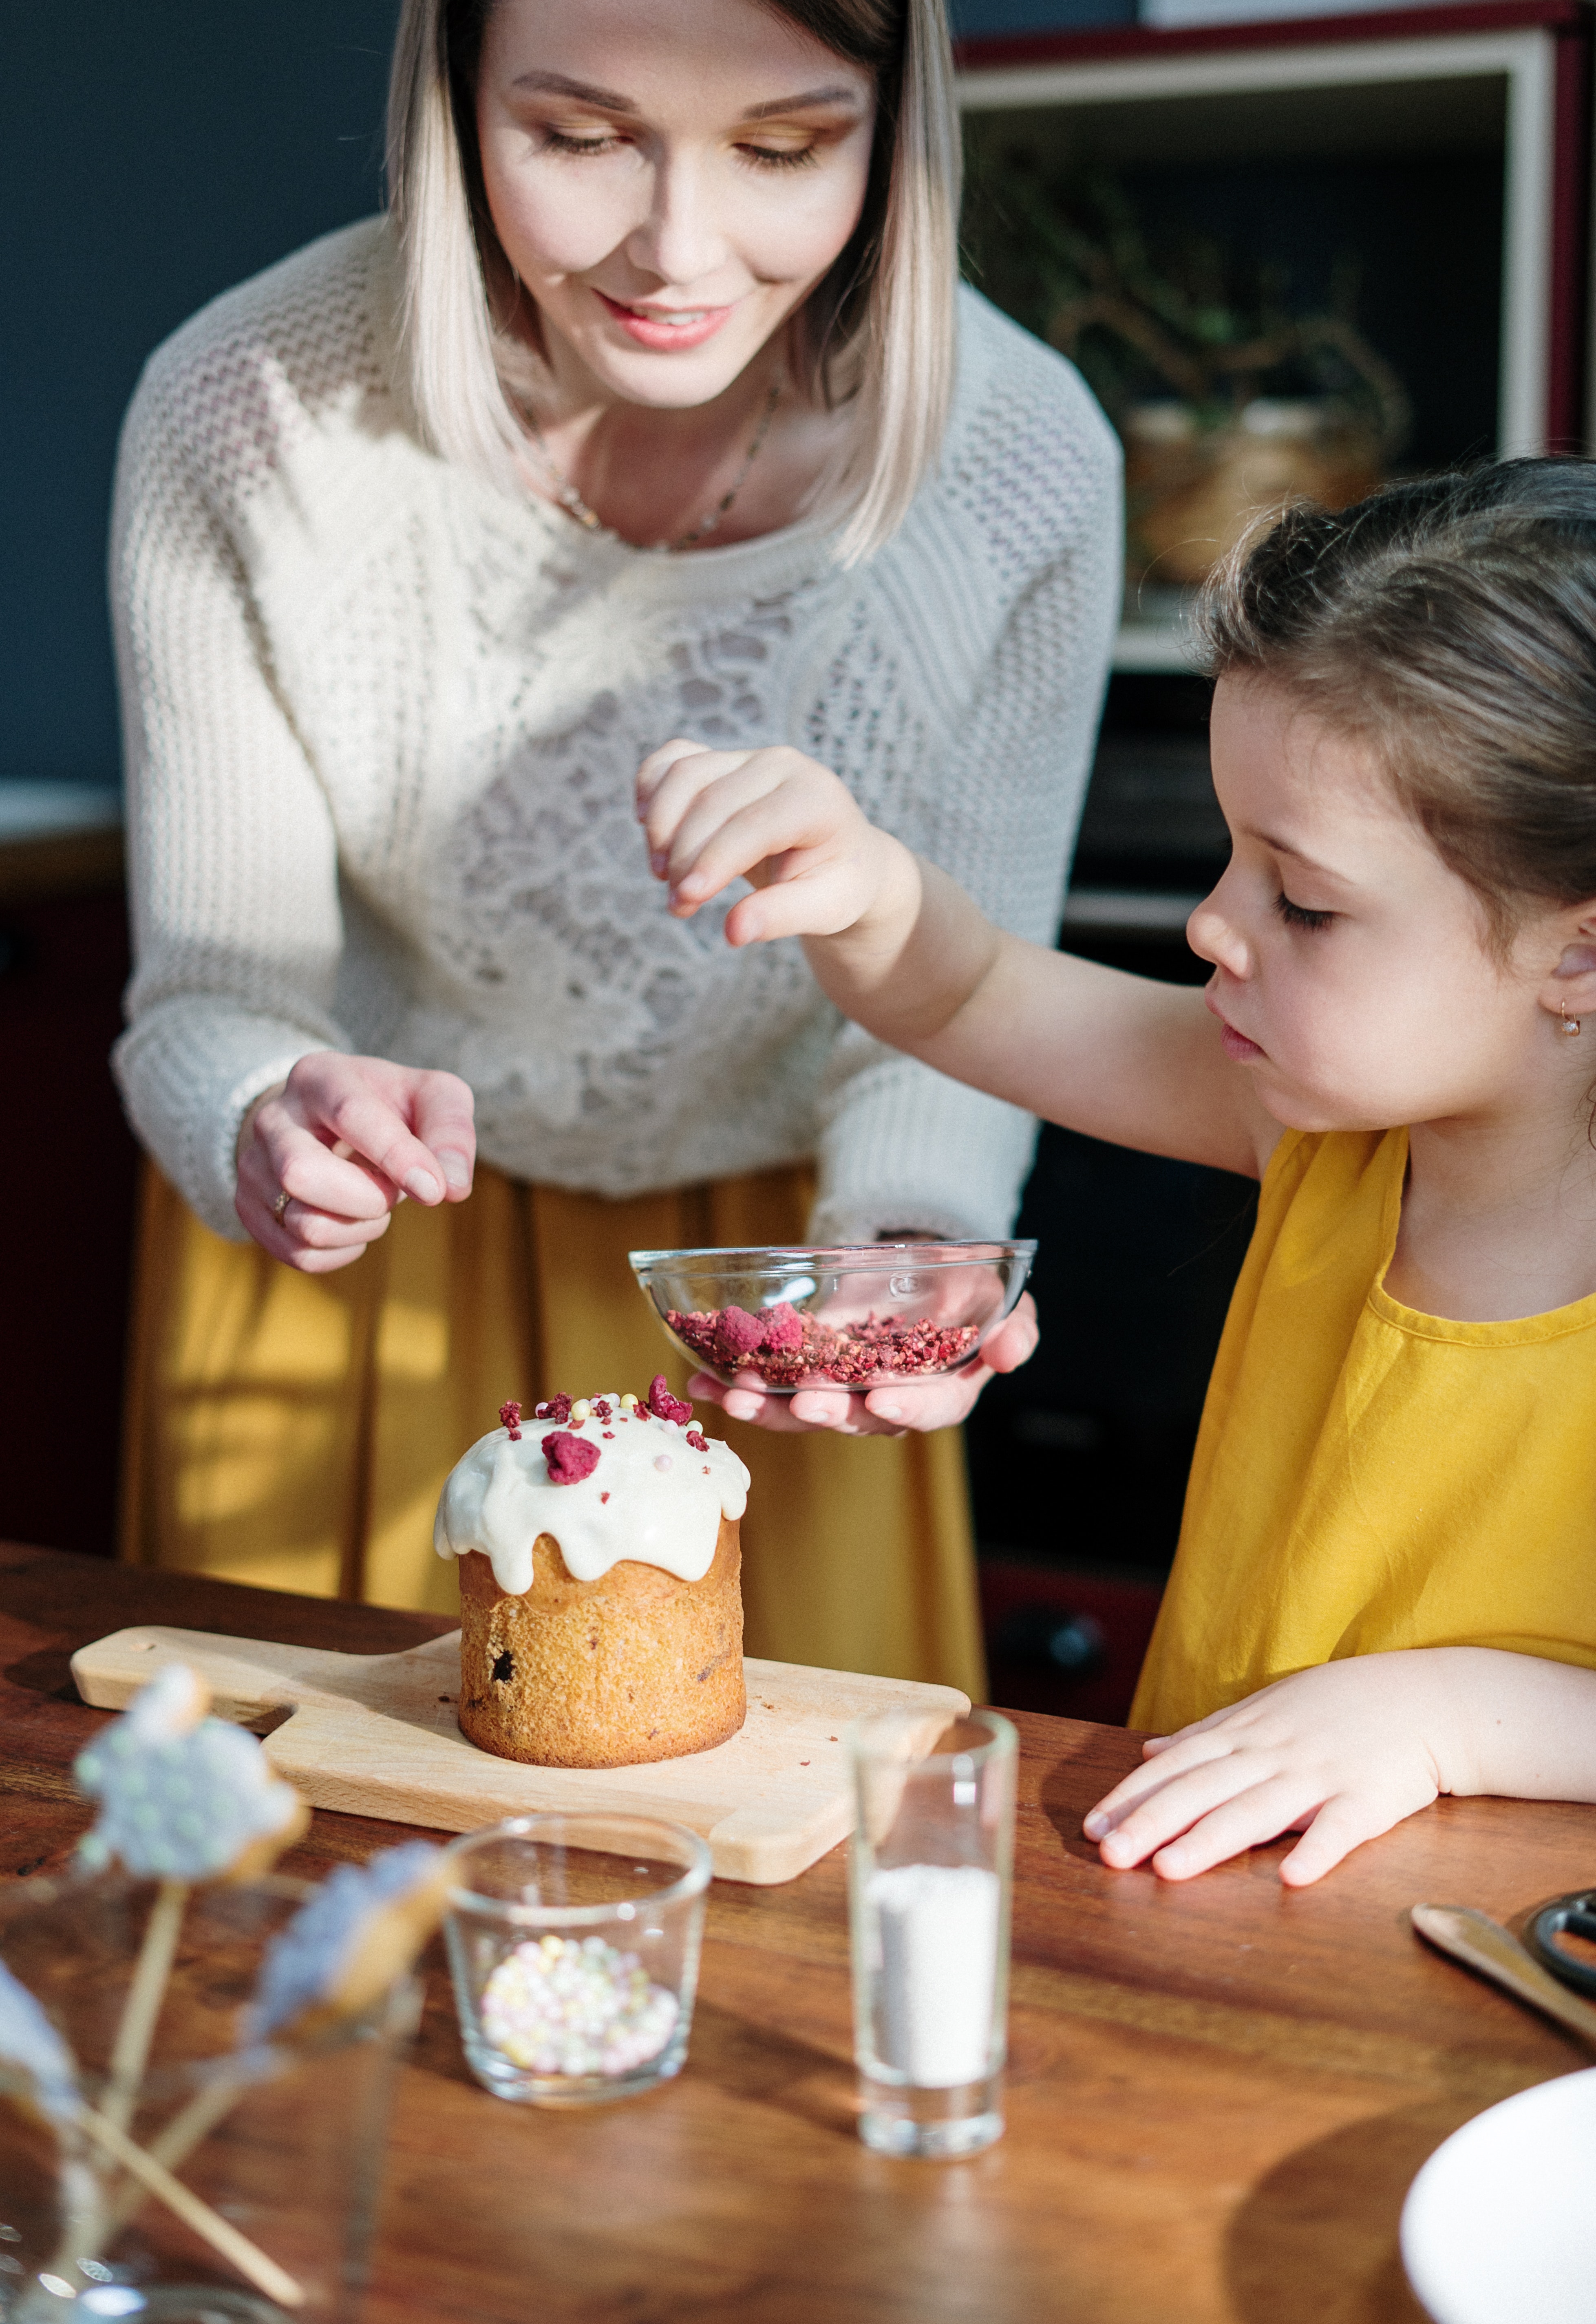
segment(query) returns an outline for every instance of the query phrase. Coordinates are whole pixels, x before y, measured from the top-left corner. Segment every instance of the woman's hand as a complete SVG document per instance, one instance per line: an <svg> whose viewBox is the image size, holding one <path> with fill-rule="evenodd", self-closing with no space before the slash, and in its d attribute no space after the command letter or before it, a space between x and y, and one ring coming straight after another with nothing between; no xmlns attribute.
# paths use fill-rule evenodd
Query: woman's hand
<svg viewBox="0 0 1596 2324"><path fill-rule="evenodd" d="M471 1191L475 1147L472 1091L453 1074L404 1067L378 1059L319 1051L299 1060L282 1087L265 1093L247 1112L238 1139L237 1216L254 1240L275 1258L309 1274L328 1272L348 1264L385 1231L393 1208L408 1195L429 1205L464 1200Z"/></svg>
<svg viewBox="0 0 1596 2324"><path fill-rule="evenodd" d="M902 849L869 823L843 783L828 770L788 746L715 752L678 738L661 746L642 763L637 783L638 814L646 830L651 869L669 885L670 912L687 918L739 876L750 879L759 894L739 899L726 917L725 934L733 945L791 936L832 936L854 926L875 904Z"/></svg>
<svg viewBox="0 0 1596 2324"><path fill-rule="evenodd" d="M901 1434L909 1431L931 1431L961 1424L987 1383L996 1373L1015 1370L1034 1354L1039 1338L1033 1299L1027 1293L984 1345L975 1367L920 1383L895 1384L860 1395L843 1389L814 1388L786 1397L727 1386L701 1372L689 1381L689 1396L719 1406L731 1418L752 1423L777 1433L802 1433L823 1428L848 1435Z"/></svg>

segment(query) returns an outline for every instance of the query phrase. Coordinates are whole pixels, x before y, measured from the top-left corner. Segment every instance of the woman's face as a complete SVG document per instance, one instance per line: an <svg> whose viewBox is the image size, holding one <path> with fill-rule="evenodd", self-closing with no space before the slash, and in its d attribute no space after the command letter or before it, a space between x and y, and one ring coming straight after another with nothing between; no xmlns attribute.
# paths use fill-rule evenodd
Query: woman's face
<svg viewBox="0 0 1596 2324"><path fill-rule="evenodd" d="M721 394L827 272L850 240L864 201L875 115L872 78L755 0L498 0L484 32L477 88L477 120L486 198L502 246L551 333L611 396L659 409L695 407Z"/></svg>

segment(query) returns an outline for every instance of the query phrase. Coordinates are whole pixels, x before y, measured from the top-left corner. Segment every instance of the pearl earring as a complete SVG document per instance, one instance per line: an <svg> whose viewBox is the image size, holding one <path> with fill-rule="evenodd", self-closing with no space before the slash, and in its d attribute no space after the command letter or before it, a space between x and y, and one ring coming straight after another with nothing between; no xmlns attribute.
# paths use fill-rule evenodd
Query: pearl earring
<svg viewBox="0 0 1596 2324"><path fill-rule="evenodd" d="M1582 1028L1582 1020L1573 1017L1565 1011L1563 1016L1560 1030L1566 1036L1573 1038L1580 1035Z"/></svg>

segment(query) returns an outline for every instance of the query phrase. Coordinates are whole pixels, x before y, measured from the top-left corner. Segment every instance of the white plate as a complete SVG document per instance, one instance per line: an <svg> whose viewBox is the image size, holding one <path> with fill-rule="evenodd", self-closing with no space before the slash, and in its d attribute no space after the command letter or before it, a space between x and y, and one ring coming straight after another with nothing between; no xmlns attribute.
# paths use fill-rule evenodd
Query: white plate
<svg viewBox="0 0 1596 2324"><path fill-rule="evenodd" d="M1441 2145L1416 2175L1403 2208L1400 2233L1403 2261L1415 2292L1436 2324L1596 2324L1596 2068L1547 2081L1503 2101L1464 2125Z"/></svg>

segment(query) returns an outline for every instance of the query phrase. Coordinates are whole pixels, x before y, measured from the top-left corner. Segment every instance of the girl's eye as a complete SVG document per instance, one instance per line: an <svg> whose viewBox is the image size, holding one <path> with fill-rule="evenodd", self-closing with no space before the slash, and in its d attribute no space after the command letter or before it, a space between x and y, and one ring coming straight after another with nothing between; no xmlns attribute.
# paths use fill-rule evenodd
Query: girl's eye
<svg viewBox="0 0 1596 2324"><path fill-rule="evenodd" d="M817 158L817 146L769 148L745 144L738 148L742 154L757 168L773 170L791 170L811 165Z"/></svg>
<svg viewBox="0 0 1596 2324"><path fill-rule="evenodd" d="M1276 908L1281 920L1289 927L1319 931L1331 924L1338 915L1331 911L1314 909L1299 906L1282 892L1276 899Z"/></svg>

